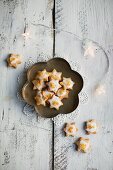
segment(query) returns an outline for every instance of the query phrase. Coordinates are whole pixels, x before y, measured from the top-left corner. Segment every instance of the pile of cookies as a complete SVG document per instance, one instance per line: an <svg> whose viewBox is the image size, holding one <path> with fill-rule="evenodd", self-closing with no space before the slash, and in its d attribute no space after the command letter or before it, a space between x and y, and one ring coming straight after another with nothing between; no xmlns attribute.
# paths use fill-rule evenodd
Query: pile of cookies
<svg viewBox="0 0 113 170"><path fill-rule="evenodd" d="M45 68L44 70L40 71L38 71L36 76L34 80L32 82L34 86L33 85L33 90L37 90L37 93L35 97L36 103L36 105L42 105L44 106L49 105L50 107L51 108L55 108L53 109L59 110L59 109L63 104L62 100L65 98L69 98L68 97L70 90L72 90L74 83L71 78L62 77L62 72L57 72L55 69L51 72L47 72Z"/></svg>
<svg viewBox="0 0 113 170"><path fill-rule="evenodd" d="M89 138L85 138L82 137L78 138L78 139L75 144L76 144L77 148L77 150L84 153L88 152L91 148L90 140ZM96 120L92 119L93 120L86 121L85 124L85 128L86 134L96 134L98 129L98 126ZM76 123L67 123L64 129L65 135L68 136L73 136L73 138L76 134L78 130L78 129L75 124Z"/></svg>

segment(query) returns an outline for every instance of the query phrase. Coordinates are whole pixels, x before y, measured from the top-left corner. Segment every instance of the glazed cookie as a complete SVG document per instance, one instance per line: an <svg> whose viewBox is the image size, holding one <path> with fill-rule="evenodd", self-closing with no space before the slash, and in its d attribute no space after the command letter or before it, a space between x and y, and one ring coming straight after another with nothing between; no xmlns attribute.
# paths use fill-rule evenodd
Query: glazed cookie
<svg viewBox="0 0 113 170"><path fill-rule="evenodd" d="M22 61L20 60L22 60L20 55L16 54L11 54L9 58L7 59L8 65L9 66L15 68L17 68L18 65L22 63Z"/></svg>
<svg viewBox="0 0 113 170"><path fill-rule="evenodd" d="M86 124L85 129L87 134L96 134L97 132L98 127L97 126L96 120L93 119L86 122Z"/></svg>
<svg viewBox="0 0 113 170"><path fill-rule="evenodd" d="M46 106L46 103L44 98L41 92L39 91L38 91L36 96L35 97L36 103L37 105L41 105Z"/></svg>
<svg viewBox="0 0 113 170"><path fill-rule="evenodd" d="M57 92L56 94L61 100L65 98L68 98L69 90L63 89L65 88L60 88Z"/></svg>
<svg viewBox="0 0 113 170"><path fill-rule="evenodd" d="M51 81L52 79L57 80L61 81L59 80L61 80L62 72L57 72L55 68L51 73L50 76Z"/></svg>
<svg viewBox="0 0 113 170"><path fill-rule="evenodd" d="M67 78L63 77L63 81L59 83L66 89L72 89L74 84L74 83L71 78Z"/></svg>
<svg viewBox="0 0 113 170"><path fill-rule="evenodd" d="M59 88L61 88L61 85L60 85L58 80L49 80L51 81L47 82L47 84L49 88L49 90L56 93Z"/></svg>
<svg viewBox="0 0 113 170"><path fill-rule="evenodd" d="M81 152L85 153L89 151L91 147L90 144L90 140L87 138L80 137L75 144L77 145L77 150Z"/></svg>
<svg viewBox="0 0 113 170"><path fill-rule="evenodd" d="M39 79L44 81L48 81L48 80L50 73L45 70L47 69L42 70L44 71L38 71L37 76L36 74L36 79Z"/></svg>
<svg viewBox="0 0 113 170"><path fill-rule="evenodd" d="M64 131L67 137L68 136L73 136L74 137L75 136L77 131L78 131L78 129L75 124L76 123L66 123L66 125L64 129Z"/></svg>
<svg viewBox="0 0 113 170"><path fill-rule="evenodd" d="M46 101L51 98L54 94L54 93L47 90L43 90L42 93L43 96Z"/></svg>
<svg viewBox="0 0 113 170"><path fill-rule="evenodd" d="M45 86L45 82L42 80L33 80L32 82L34 86L33 89L34 91L35 89L42 90Z"/></svg>
<svg viewBox="0 0 113 170"><path fill-rule="evenodd" d="M50 108L56 108L54 109L59 110L60 106L61 106L64 104L60 101L62 100L57 96L53 95L53 97L47 101L50 103Z"/></svg>

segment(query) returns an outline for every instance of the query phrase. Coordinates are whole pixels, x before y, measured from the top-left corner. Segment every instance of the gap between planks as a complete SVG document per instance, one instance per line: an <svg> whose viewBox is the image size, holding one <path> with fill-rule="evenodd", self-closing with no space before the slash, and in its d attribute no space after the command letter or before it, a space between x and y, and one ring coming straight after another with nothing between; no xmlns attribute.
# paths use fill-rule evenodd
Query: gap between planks
<svg viewBox="0 0 113 170"><path fill-rule="evenodd" d="M54 5L53 6L52 16L53 26L53 59L55 55L55 0L53 0ZM54 170L54 121L52 121L52 170Z"/></svg>

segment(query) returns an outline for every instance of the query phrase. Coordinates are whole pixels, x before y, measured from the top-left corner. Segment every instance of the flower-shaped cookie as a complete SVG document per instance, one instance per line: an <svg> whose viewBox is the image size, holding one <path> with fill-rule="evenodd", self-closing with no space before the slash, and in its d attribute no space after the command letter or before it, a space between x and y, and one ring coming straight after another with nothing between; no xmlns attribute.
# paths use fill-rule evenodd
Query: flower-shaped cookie
<svg viewBox="0 0 113 170"><path fill-rule="evenodd" d="M58 80L52 80L47 83L47 84L49 88L49 90L55 92L56 93L57 92L60 87L61 89L61 85L60 85Z"/></svg>
<svg viewBox="0 0 113 170"><path fill-rule="evenodd" d="M66 127L65 125L64 131L66 135L66 136L70 136L74 137L75 136L77 131L78 131L78 129L75 124L76 123L66 123Z"/></svg>
<svg viewBox="0 0 113 170"><path fill-rule="evenodd" d="M93 119L86 122L86 124L85 129L87 134L96 134L98 129L98 126L96 120Z"/></svg>
<svg viewBox="0 0 113 170"><path fill-rule="evenodd" d="M50 104L50 108L54 108L58 110L59 110L60 106L64 105L63 104L60 98L59 97L54 95L51 99L48 100Z"/></svg>
<svg viewBox="0 0 113 170"><path fill-rule="evenodd" d="M83 86L83 80L80 74L75 71L72 70L68 62L62 58L54 58L46 62L40 62L36 64L35 64L28 70L27 74L27 78L28 80L24 86L22 90L22 94L25 101L29 104L34 106L36 110L41 116L51 118L49 117L53 117L61 113L64 114L65 114L69 113L73 111L77 108L79 101L78 95L81 90ZM62 90L58 89L61 87L58 87L57 96L55 96L61 99L60 101L58 100L59 105L61 105L58 110L53 108L53 105L51 100L50 99L52 99L52 96L51 96L49 100L48 96L52 95L53 94L48 94L46 92L42 92L45 101L48 100L48 102L52 108L48 107L48 105L45 106L41 105L37 105L36 102L37 90L33 90L33 86L35 88L37 88L37 85L33 85L32 81L37 79L38 80L42 80L42 75L40 77L39 71L41 71L40 73L42 74L42 70L43 72L44 71L43 77L43 81L47 82L49 77L50 77L50 81L48 82L55 81L55 82L60 81L64 76L65 78L66 79L62 81L63 83L63 85L61 85ZM68 86L70 91L68 95L68 90L67 91L63 91L64 88L65 90L65 84L67 83ZM69 80L69 85L67 82L65 82L67 78L71 78ZM48 84L48 88L50 88L50 84ZM53 93L54 93L54 91L50 91ZM47 95L47 99L46 97L46 93ZM55 104L57 103L52 102ZM53 72L53 74L50 73ZM38 76L37 74L38 71ZM43 88L42 91L44 90ZM70 83L71 81L71 85ZM44 96L45 94L45 98ZM63 106L62 104L63 102Z"/></svg>
<svg viewBox="0 0 113 170"><path fill-rule="evenodd" d="M33 80L32 82L34 86L33 89L36 90L36 89L41 90L45 87L45 85L44 81L39 79L40 80Z"/></svg>
<svg viewBox="0 0 113 170"><path fill-rule="evenodd" d="M38 91L35 97L36 102L37 106L41 105L45 106L46 105L45 100L41 92L39 91Z"/></svg>
<svg viewBox="0 0 113 170"><path fill-rule="evenodd" d="M91 147L90 144L90 140L87 138L80 137L75 144L77 145L77 150L84 153L89 151Z"/></svg>
<svg viewBox="0 0 113 170"><path fill-rule="evenodd" d="M37 75L36 75L35 79L43 80L44 81L48 81L49 75L49 74L46 70L45 68L43 71L38 71Z"/></svg>
<svg viewBox="0 0 113 170"><path fill-rule="evenodd" d="M42 94L45 100L47 101L51 98L53 98L51 97L55 94L54 93L49 91L45 89L45 90L42 91Z"/></svg>
<svg viewBox="0 0 113 170"><path fill-rule="evenodd" d="M65 98L68 98L69 92L69 90L67 90L62 87L63 88L58 89L57 94L56 92L57 95L61 100Z"/></svg>
<svg viewBox="0 0 113 170"><path fill-rule="evenodd" d="M55 69L51 72L50 77L52 79L61 81L59 80L61 80L62 72L57 72Z"/></svg>
<svg viewBox="0 0 113 170"><path fill-rule="evenodd" d="M63 80L60 84L66 89L72 89L74 84L74 82L70 79L72 78L67 78L63 77Z"/></svg>
<svg viewBox="0 0 113 170"><path fill-rule="evenodd" d="M21 64L22 61L20 60L22 60L20 55L16 54L12 54L7 58L8 66L15 68L17 68L18 65Z"/></svg>

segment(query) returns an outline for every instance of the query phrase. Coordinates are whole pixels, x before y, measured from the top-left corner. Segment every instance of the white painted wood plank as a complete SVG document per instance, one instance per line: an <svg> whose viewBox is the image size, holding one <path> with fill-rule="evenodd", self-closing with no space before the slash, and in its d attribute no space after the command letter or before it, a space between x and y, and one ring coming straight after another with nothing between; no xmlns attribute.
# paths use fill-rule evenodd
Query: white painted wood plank
<svg viewBox="0 0 113 170"><path fill-rule="evenodd" d="M31 170L43 170L52 168L50 163L51 159L51 155L50 153L52 148L51 141L52 136L51 129L51 122L49 121L40 120L39 124L36 119L32 119L23 114L23 104L20 103L16 95L18 86L17 79L18 75L23 72L24 68L24 64L28 59L30 57L34 58L35 61L39 54L43 53L52 57L53 45L53 38L51 33L52 32L41 26L35 26L32 24L43 24L48 26L52 26L52 10L53 2L50 0L15 0L9 1L9 0L0 1L0 75L0 83L1 81L0 90L0 170ZM7 68L5 61L9 53L18 53L24 56L23 58L23 62L19 68L15 70L16 69ZM24 39L22 35L24 31L29 32L31 36L27 39Z"/></svg>
<svg viewBox="0 0 113 170"><path fill-rule="evenodd" d="M84 84L83 91L87 92L88 96L88 102L85 104L79 104L79 113L78 117L74 120L78 126L79 130L75 138L69 138L65 137L62 133L62 129L63 125L59 126L55 124L55 152L54 156L55 160L55 170L59 170L63 169L68 170L112 170L113 168L112 157L113 159L113 116L112 112L113 108L112 101L113 97L113 93L111 89L113 88L113 69L112 50L110 50L108 55L110 64L107 79L103 80L103 83L105 83L106 89L106 95L102 96L95 97L92 91L94 87L96 82L95 78L97 78L97 82L100 75L101 71L105 69L106 63L105 58L102 59L101 69L97 73L96 70L98 66L100 58L88 59L86 61L82 54L77 50L77 46L76 39L73 35L64 33L61 31L62 29L73 33L82 38L89 38L97 42L103 46L107 52L109 45L113 46L113 40L111 37L113 36L112 21L113 13L112 9L113 5L113 1L102 1L104 0L96 1L80 0L76 1L70 0L56 0L56 28L57 30L55 43L56 47L55 51L57 56L60 56L73 62L78 62L81 68L79 71L82 75L86 77L86 84ZM77 152L73 144L79 136L90 137L92 146L92 151L88 154L82 154ZM83 122L92 118L96 119L100 124L99 134L95 135L87 136L83 129ZM90 71L90 67L94 68L96 76L91 76Z"/></svg>
<svg viewBox="0 0 113 170"><path fill-rule="evenodd" d="M17 128L9 130L5 130L1 132L0 131L1 141L0 147L1 149L1 156L0 160L1 165L1 169L7 170L11 169L11 170L15 169L19 170L28 169L42 169L40 170L46 169L50 170L49 164L50 158L49 151L51 143L50 142L51 136L51 132L52 131L48 130L32 127L31 126L26 128L26 126L22 126Z"/></svg>
<svg viewBox="0 0 113 170"><path fill-rule="evenodd" d="M112 30L113 25L112 18L113 18L113 14L112 10L113 6L112 0L99 0L99 2L96 0L95 1L91 0L92 1L86 0L75 1L71 0L67 1L61 0L57 0L56 3L56 28L60 29L59 30L63 29L67 31L69 31L83 38L87 38L86 37L95 41L99 43L104 46L108 45L108 44L112 45L113 43L113 38L112 40L113 32L113 28Z"/></svg>

